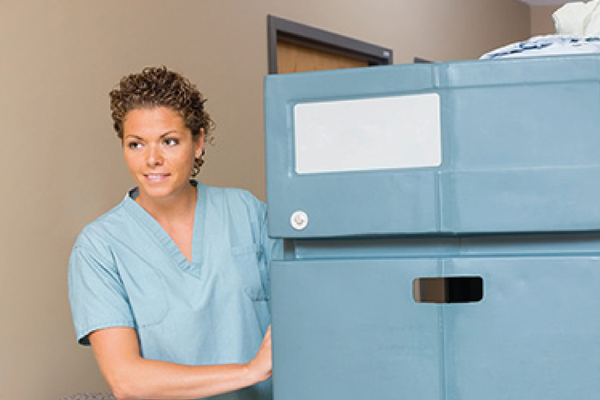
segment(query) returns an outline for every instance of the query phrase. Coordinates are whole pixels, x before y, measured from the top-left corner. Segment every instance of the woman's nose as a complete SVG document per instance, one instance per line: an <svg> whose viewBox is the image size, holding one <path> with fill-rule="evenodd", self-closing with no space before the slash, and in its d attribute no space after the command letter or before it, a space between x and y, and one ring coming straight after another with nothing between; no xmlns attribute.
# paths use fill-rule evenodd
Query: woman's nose
<svg viewBox="0 0 600 400"><path fill-rule="evenodd" d="M163 158L161 153L159 149L155 146L151 146L148 150L147 164L150 166L157 166L162 165L163 161Z"/></svg>

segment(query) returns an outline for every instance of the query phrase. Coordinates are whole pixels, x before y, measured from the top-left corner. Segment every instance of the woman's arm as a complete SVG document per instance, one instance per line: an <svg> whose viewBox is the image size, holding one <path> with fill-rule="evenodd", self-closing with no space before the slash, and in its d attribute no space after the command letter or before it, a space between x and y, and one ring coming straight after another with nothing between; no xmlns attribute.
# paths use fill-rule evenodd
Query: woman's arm
<svg viewBox="0 0 600 400"><path fill-rule="evenodd" d="M116 397L121 400L136 399L195 399L224 393L240 389L268 379L271 375L272 364L271 357L271 334L269 329L255 358L247 363L199 366L191 366L141 358L137 333L133 328L117 327L98 330L89 335L89 339L101 371Z"/></svg>

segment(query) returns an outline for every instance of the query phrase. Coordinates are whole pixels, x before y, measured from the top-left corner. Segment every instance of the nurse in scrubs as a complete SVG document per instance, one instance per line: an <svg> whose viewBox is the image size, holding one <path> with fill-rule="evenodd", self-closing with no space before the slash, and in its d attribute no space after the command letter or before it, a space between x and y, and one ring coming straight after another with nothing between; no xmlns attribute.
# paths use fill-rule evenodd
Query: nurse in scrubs
<svg viewBox="0 0 600 400"><path fill-rule="evenodd" d="M280 257L282 244L267 237L265 205L245 190L210 187L191 179L200 169L206 141L210 136L214 125L204 107L205 100L197 88L181 75L163 68L145 68L139 73L126 76L110 94L114 127L121 141L124 158L136 185L117 206L84 228L73 247L69 265L69 294L76 333L80 344L91 346L103 375L117 399L195 399L213 396L217 399L271 400L271 348L268 262L273 257Z"/></svg>

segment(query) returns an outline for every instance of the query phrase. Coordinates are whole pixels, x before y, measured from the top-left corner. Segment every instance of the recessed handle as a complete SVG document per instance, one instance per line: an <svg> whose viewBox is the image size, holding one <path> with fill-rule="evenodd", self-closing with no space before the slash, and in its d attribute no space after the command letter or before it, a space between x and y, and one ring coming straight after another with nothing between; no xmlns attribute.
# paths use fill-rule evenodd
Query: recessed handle
<svg viewBox="0 0 600 400"><path fill-rule="evenodd" d="M432 277L416 278L413 282L413 297L416 302L421 303L435 303L439 304L458 303L472 303L481 301L483 297L483 279L478 276L453 276L451 277Z"/></svg>

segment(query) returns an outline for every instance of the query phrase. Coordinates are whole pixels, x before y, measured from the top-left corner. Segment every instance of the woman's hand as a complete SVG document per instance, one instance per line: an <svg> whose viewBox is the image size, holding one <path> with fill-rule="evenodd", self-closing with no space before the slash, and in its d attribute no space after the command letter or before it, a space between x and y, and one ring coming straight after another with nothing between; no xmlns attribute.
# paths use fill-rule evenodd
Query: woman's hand
<svg viewBox="0 0 600 400"><path fill-rule="evenodd" d="M256 382L261 382L270 378L272 374L272 356L271 333L271 328L270 325L263 339L261 346L256 355L247 365L248 371Z"/></svg>

